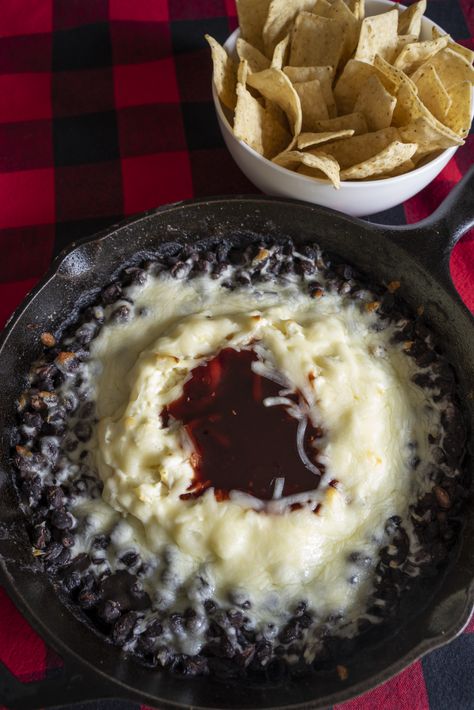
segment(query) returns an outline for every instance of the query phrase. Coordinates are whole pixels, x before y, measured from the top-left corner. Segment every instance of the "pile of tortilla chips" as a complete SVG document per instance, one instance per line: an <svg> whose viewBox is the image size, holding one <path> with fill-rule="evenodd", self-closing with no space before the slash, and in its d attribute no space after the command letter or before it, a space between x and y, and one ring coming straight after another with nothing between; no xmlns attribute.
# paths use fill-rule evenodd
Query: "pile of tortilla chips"
<svg viewBox="0 0 474 710"><path fill-rule="evenodd" d="M307 176L331 181L336 188L342 180L380 179L405 173L448 147L461 145L470 128L472 84L474 80L473 52L434 30L432 40L420 41L421 18L426 8L426 0L420 0L406 9L396 7L379 15L365 17L364 0L237 0L240 30L234 59L211 36L205 36L211 47L214 67L213 78L220 101L233 116L233 134L262 155L279 165Z"/></svg>

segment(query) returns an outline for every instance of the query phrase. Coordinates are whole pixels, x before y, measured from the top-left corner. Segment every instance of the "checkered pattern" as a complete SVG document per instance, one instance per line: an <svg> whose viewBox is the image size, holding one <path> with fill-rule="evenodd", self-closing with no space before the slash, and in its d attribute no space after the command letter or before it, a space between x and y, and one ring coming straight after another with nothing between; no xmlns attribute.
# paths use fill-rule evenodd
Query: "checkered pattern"
<svg viewBox="0 0 474 710"><path fill-rule="evenodd" d="M206 31L222 42L237 25L234 0L0 0L0 324L45 271L53 255L75 238L89 235L126 216L171 201L214 194L247 193L256 191L233 163L220 137L211 101L209 53L202 36ZM338 710L466 710L474 707L474 636L467 631L447 648L437 650L388 683L354 701L338 706ZM0 658L24 682L56 674L62 663L27 624L0 589ZM473 162L474 138L472 133L442 174L427 188L404 205L372 217L371 221L399 224L417 221L431 213ZM474 48L474 0L428 0L428 15L464 45ZM470 234L458 245L452 259L452 275L465 302L474 310L474 234ZM132 710L137 705L108 700L88 707Z"/></svg>

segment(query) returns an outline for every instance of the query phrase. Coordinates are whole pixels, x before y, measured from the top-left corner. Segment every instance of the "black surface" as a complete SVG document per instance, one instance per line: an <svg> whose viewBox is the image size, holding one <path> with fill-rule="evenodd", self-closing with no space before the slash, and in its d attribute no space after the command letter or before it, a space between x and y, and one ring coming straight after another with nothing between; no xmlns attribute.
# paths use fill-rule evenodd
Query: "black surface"
<svg viewBox="0 0 474 710"><path fill-rule="evenodd" d="M104 641L77 619L52 592L47 577L32 569L30 551L12 485L12 472L8 457L8 428L14 416L12 403L22 388L31 361L39 352L37 334L62 322L75 308L79 295L105 284L112 273L139 250L152 251L168 240L191 242L203 237L220 240L230 235L241 243L264 234L289 234L298 243L315 240L327 251L334 252L380 281L401 280L404 297L413 307L424 306L426 320L442 342L459 378L459 393L471 430L469 447L472 452L472 423L474 419L474 399L467 397L474 381L474 331L472 318L458 296L449 277L449 254L462 233L473 223L474 177L473 168L431 218L411 227L378 227L317 206L269 198L215 198L163 207L70 250L54 264L52 270L17 311L5 330L0 346L0 375L3 385L0 414L4 423L0 464L0 556L2 560L4 585L21 612L66 662L65 674L42 685L30 684L23 689L0 671L0 691L8 694L10 708L46 707L100 697L124 697L163 708L175 707L214 708L321 707L340 702L388 679L421 655L451 640L467 622L473 602L474 554L474 516L468 516L458 560L448 574L434 580L430 593L414 602L390 643L363 646L349 664L349 678L343 685L335 673L319 674L273 686L255 687L241 681L236 685L209 679L189 680L156 670L148 670L122 655L118 649L104 646Z"/></svg>

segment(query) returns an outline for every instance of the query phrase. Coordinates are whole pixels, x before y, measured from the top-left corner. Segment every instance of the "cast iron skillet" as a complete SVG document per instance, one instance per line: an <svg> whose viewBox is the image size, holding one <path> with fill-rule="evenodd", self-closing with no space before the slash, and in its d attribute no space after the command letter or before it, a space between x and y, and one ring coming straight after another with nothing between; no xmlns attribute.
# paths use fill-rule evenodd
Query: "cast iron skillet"
<svg viewBox="0 0 474 710"><path fill-rule="evenodd" d="M456 242L474 222L474 168L431 217L411 227L396 228L374 225L319 207L293 201L263 197L214 198L169 205L147 213L72 247L58 258L44 279L22 304L7 325L0 344L0 412L4 422L0 458L0 554L3 584L23 615L65 660L64 673L55 679L22 686L3 667L0 674L0 699L11 708L37 708L107 697L123 697L163 708L183 707L204 708L320 708L338 703L380 684L425 653L453 639L468 622L474 603L474 515L468 516L457 560L448 573L432 581L431 593L414 603L394 635L383 644L362 648L349 664L349 678L343 683L334 672L284 682L275 686L258 687L206 679L190 680L140 666L103 641L56 598L45 575L34 571L23 523L12 484L8 429L12 423L15 397L19 394L30 364L38 352L38 334L62 322L76 306L80 295L106 284L114 271L137 251L151 251L165 241L192 242L195 238L233 235L241 242L256 234L288 234L298 243L314 240L380 281L401 280L404 297L415 307L424 305L426 319L437 333L458 375L460 396L469 425L471 450L473 442L474 398L470 396L474 380L474 331L472 318L455 291L449 275L449 256Z"/></svg>

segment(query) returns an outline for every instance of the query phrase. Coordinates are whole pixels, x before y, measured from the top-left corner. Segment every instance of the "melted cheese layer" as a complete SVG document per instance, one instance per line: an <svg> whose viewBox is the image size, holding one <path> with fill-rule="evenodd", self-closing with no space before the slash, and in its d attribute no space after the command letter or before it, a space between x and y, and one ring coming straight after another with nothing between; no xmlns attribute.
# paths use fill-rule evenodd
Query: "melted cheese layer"
<svg viewBox="0 0 474 710"><path fill-rule="evenodd" d="M330 293L316 300L301 292L298 284L289 282L230 292L205 275L187 282L158 277L134 294L136 309L146 308L146 315L123 325L108 325L91 345L99 420L95 436L95 464L104 483L104 502L131 524L129 537L150 560L172 549L175 585L185 585L198 574L205 578L217 599L225 599L230 590L243 589L262 618L289 607L295 600L305 599L321 614L337 611L352 616L362 612L370 589L372 570L358 571L357 583L352 582L348 557L353 550L375 559L384 539L385 520L392 515L405 516L409 505L425 484L422 464L415 473L409 462L415 450L422 462L430 459L427 435L438 431L439 413L430 406L426 393L410 381L415 366L399 348L389 344L393 328L378 332L373 327L378 317L355 302ZM308 413L315 425L322 424L326 433L321 448L326 471L310 506L291 512L277 501L272 512L258 512L241 494L217 503L211 489L195 501L179 499L192 482L191 449L179 421L164 429L160 414L163 407L180 397L191 370L227 346L239 349L252 343L268 371L277 371L292 389L301 390L308 404ZM323 503L318 516L312 512L315 500ZM250 433L258 447L258 431ZM328 485L337 478L337 488Z"/></svg>

